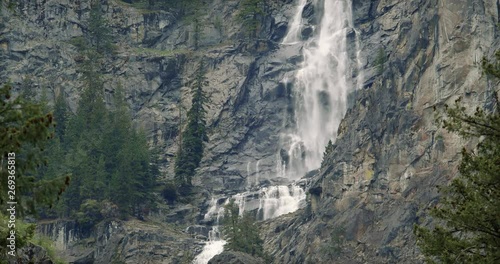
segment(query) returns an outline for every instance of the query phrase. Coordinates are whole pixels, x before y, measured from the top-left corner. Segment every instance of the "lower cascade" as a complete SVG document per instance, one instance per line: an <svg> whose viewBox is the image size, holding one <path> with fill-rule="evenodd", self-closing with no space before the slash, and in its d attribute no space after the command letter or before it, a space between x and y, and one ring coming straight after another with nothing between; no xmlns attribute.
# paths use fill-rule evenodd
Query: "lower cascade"
<svg viewBox="0 0 500 264"><path fill-rule="evenodd" d="M193 262L195 264L206 264L210 259L219 254L223 252L226 241L221 238L222 237L219 230L219 226L220 220L223 215L224 211L223 205L217 205L219 199L212 198L210 203L210 207L208 211L204 216L204 220L215 220L215 224L209 232L208 235L208 241L203 248L201 254L197 255ZM212 218L215 216L215 219Z"/></svg>
<svg viewBox="0 0 500 264"><path fill-rule="evenodd" d="M264 187L262 190L263 196L258 200L260 201L259 208L259 212L262 212L262 220L265 220L277 217L281 215L293 212L297 210L301 207L301 203L305 202L306 195L304 191L301 187L294 185L289 186L276 186Z"/></svg>
<svg viewBox="0 0 500 264"><path fill-rule="evenodd" d="M212 230L209 233L209 240L203 248L201 253L194 259L193 263L196 264L206 264L211 259L215 256L223 252L226 241L220 238L219 230L218 226L214 226Z"/></svg>
<svg viewBox="0 0 500 264"><path fill-rule="evenodd" d="M268 220L297 210L305 205L306 195L302 187L295 184L286 186L274 186L264 187L255 193L249 191L237 194L231 197L212 198L207 212L204 217L204 221L213 221L214 224L208 234L208 240L204 246L201 253L197 255L193 262L195 264L206 264L213 257L223 252L226 242L222 237L220 227L220 222L224 214L224 206L228 204L232 198L239 208L239 214L241 215L246 211L252 211L256 210L257 220ZM255 199L256 195L259 199Z"/></svg>

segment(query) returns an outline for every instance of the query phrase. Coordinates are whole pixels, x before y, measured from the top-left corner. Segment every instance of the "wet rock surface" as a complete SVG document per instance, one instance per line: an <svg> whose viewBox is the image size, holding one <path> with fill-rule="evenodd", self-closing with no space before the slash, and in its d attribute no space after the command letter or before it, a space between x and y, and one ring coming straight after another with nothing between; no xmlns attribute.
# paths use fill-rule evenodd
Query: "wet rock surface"
<svg viewBox="0 0 500 264"><path fill-rule="evenodd" d="M209 139L203 161L195 180L195 185L202 186L203 190L197 187L192 201L168 206L163 204L154 221L175 224L168 236L159 229L149 230L146 224L138 224L136 229L121 222L109 230L109 223L103 223L89 234L81 235L73 221L54 226L46 225L40 231L54 239L67 260L77 263L108 263L114 258L129 263L175 263L189 259L199 252L207 233L201 229L186 234L185 226L196 224L203 218L210 195L217 194L231 195L245 189L247 178L259 175L261 179L274 174L276 154L279 147L279 132L286 121L283 112L289 108L290 88L280 82L300 61L300 47L277 48L287 30L289 17L294 13L293 1L277 1L268 6L268 15L261 18L262 30L258 32L257 40L248 40L236 16L240 0L225 1L221 0L209 1L208 11L202 18L204 28L196 50L191 25L177 10L149 10L137 8L123 1L105 0L101 2L103 13L113 32L116 51L108 57L102 66L106 100L111 107L114 88L123 86L136 125L147 133L150 144L159 148L162 154L160 181L172 179L174 158L176 153L180 122L186 119L186 113L190 106L189 84L202 56L207 66L207 93L210 99L207 116ZM46 89L49 100L63 92L73 112L76 109L82 84L79 79L79 69L82 58L75 43L82 39L88 28L87 21L90 9L90 1L59 0L55 1L24 1L17 1L13 11L2 8L0 20L0 79L11 81L18 90L29 79L39 95ZM223 20L222 26L216 19ZM252 169L247 171L248 163Z"/></svg>
<svg viewBox="0 0 500 264"><path fill-rule="evenodd" d="M352 104L338 130L339 136L330 155L326 157L325 165L313 178L308 207L292 216L285 216L262 224L267 248L279 263L423 263L412 232L413 224L424 223L427 208L434 206L438 200L436 185L445 184L456 175L460 148L469 143L440 128L434 121L435 111L443 111L444 104L451 104L460 96L471 109L489 104L494 91L500 91L499 82L493 82L481 75L481 69L477 63L477 58L490 55L500 47L498 30L491 27L498 20L497 5L492 1L481 1L473 4L465 0L439 5L434 1L353 1L353 17L361 48L364 80L362 88L351 95ZM383 65L377 64L377 49L384 56ZM338 233L343 238L342 243L332 246Z"/></svg>
<svg viewBox="0 0 500 264"><path fill-rule="evenodd" d="M479 63L482 56L490 56L499 48L498 5L495 0L439 2L435 0L394 1L390 0L352 0L354 29L349 31L349 55L353 58L359 42L362 72L352 68L353 77L362 79L359 89L349 97L349 109L339 128L335 148L320 171L307 177L313 182L306 209L261 223L266 249L280 263L418 263L422 261L412 235L412 226L425 217L425 209L434 205L438 198L434 185L445 183L456 174L457 152L466 142L436 126L433 107L440 109L460 96L464 96L464 103L471 106L489 105L494 91L499 91L499 84L481 76ZM208 113L209 139L202 164L195 178L195 185L203 187L190 204L178 204L165 208L158 218L160 222L177 223L175 227L136 221L104 222L88 235L80 235L74 223L43 225L42 232L56 239L56 246L73 263L110 263L115 260L131 263L183 263L199 253L208 230L192 224L201 223L211 195L233 195L247 188L287 182L265 179L276 173L276 161L280 152L280 133L292 127L293 85L282 80L292 79L303 58L301 45L280 45L294 11L295 1L272 1L256 41L243 41L245 35L235 17L240 0L213 0L204 19L205 25L198 51L194 49L190 25L176 12L167 10L150 12L135 8L121 1L102 1L105 14L116 37L117 52L103 65L107 99L109 103L116 86L123 85L137 125L145 130L151 143L162 150L162 180L171 179L180 123L190 105L189 85L202 55L207 66L207 92L210 98ZM73 42L84 35L89 9L88 1L17 1L16 13L0 10L0 79L11 81L17 88L29 77L40 92L46 86L51 96L64 91L74 112L79 96L79 54ZM301 15L306 22L300 36L308 40L315 32L319 11L309 1ZM242 254L231 252L216 257L213 263L263 263L238 261L259 261ZM345 243L331 248L332 230L344 230ZM217 17L225 19L221 28L215 21ZM194 225L187 232L184 225Z"/></svg>

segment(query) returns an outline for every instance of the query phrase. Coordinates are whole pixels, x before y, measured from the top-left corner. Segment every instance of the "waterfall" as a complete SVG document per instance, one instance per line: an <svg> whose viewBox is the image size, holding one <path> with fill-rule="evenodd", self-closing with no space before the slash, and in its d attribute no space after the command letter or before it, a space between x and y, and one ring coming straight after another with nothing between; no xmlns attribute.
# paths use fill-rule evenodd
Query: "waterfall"
<svg viewBox="0 0 500 264"><path fill-rule="evenodd" d="M257 187L259 185L260 175L260 171L259 167L260 163L260 160L258 160L256 164L256 176L255 183Z"/></svg>
<svg viewBox="0 0 500 264"><path fill-rule="evenodd" d="M262 196L260 199L260 206L259 204L258 214L262 214L262 220L270 219L285 214L296 211L300 207L300 203L304 201L306 196L304 190L297 186L294 185L290 186L276 186L266 187L262 189Z"/></svg>
<svg viewBox="0 0 500 264"><path fill-rule="evenodd" d="M351 4L346 0L313 0L316 15L322 17L319 24L312 27L314 31L313 37L305 41L301 39L301 31L303 27L302 13L307 4L308 0L298 0L297 10L290 24L288 32L283 40L282 45L301 45L304 59L292 81L285 77L284 81L293 83L294 92L293 97L294 102L293 129L282 135L282 148L276 155L276 171L275 178L289 179L292 183L287 185L265 187L256 192L251 193L250 171L251 163L247 163L247 191L230 197L239 205L240 215L246 210L257 210L258 220L266 220L295 211L304 206L306 197L304 189L300 187L296 181L301 178L309 171L319 168L321 163L324 150L329 140L335 141L337 134L337 129L347 109L347 96L353 86L351 75L347 50L347 32L352 27ZM223 213L223 206L218 205L216 200L212 199L209 209L205 217L212 217L217 214L216 224L212 229L214 235L209 235L209 241L203 249L202 253L197 256L194 263L207 263L209 259L222 251L225 243L219 236L218 231L219 218ZM259 185L260 172L258 159L255 168L255 184ZM363 76L358 73L357 86L360 87L360 80ZM361 63L356 52L358 69ZM356 38L356 46L360 45Z"/></svg>
<svg viewBox="0 0 500 264"><path fill-rule="evenodd" d="M347 35L350 25L350 4L345 0L318 0L316 4L316 10L322 10L323 14L321 21L317 28L313 38L303 44L303 61L301 67L296 73L294 84L294 93L295 107L294 120L295 128L284 136L284 149L288 148L289 161L287 165L287 174L293 179L301 178L308 171L319 168L325 147L329 140L335 140L337 133L337 129L347 109L347 96L352 83L350 82L349 61L347 50Z"/></svg>
<svg viewBox="0 0 500 264"><path fill-rule="evenodd" d="M300 40L299 36L300 36L301 23L302 11L307 3L307 0L299 0L299 3L296 10L297 10L290 24L289 29L287 34L284 38L282 42L282 44L293 44L299 42Z"/></svg>
<svg viewBox="0 0 500 264"><path fill-rule="evenodd" d="M197 255L195 259L193 260L193 264L206 264L210 259L219 254L223 252L226 241L222 239L220 233L219 228L220 220L224 213L224 206L227 202L221 205L218 204L218 199L212 197L209 207L209 209L205 215L203 220L211 220L215 214L216 215L215 224L209 232L208 235L208 242L204 246L201 253Z"/></svg>

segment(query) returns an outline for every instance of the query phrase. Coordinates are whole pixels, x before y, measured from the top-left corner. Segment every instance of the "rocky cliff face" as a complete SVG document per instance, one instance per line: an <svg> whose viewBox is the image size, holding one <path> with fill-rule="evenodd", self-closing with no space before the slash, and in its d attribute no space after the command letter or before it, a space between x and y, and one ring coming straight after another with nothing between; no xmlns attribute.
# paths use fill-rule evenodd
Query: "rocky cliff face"
<svg viewBox="0 0 500 264"><path fill-rule="evenodd" d="M189 263L197 252L201 250L202 242L179 230L174 225L138 221L134 220L127 221L111 220L102 222L90 231L82 231L74 221L61 221L41 222L38 226L38 232L52 238L55 242L54 246L58 256L69 263L77 263L81 264L94 263Z"/></svg>
<svg viewBox="0 0 500 264"><path fill-rule="evenodd" d="M413 224L422 221L426 209L438 201L434 186L446 182L456 174L457 150L467 143L435 126L433 108L441 109L461 95L470 106L491 106L492 92L500 90L498 84L481 75L480 60L500 47L498 38L499 4L494 0L408 0L352 0L354 28L349 36L351 58L359 49L364 82L350 98L350 108L340 127L333 153L326 157L326 164L314 178L308 208L262 224L267 248L279 263L331 263L332 258L347 263L414 263L421 260L411 232ZM202 19L204 27L198 50L194 50L193 24L181 14L167 10L154 11L135 7L118 0L103 0L103 9L115 36L116 53L105 65L106 94L109 100L118 84L124 87L137 125L145 129L151 142L162 150L163 179L170 179L180 123L190 105L188 85L201 58L206 62L210 105L208 122L210 139L195 184L202 184L211 193L233 193L245 187L247 177L272 175L276 169L276 155L280 152L279 135L290 123L292 86L282 83L283 79L290 78L302 59L300 50L295 46L278 48L294 12L295 0L268 1L269 16L264 17L257 41L244 42L244 32L235 18L240 0L210 0ZM46 86L50 97L64 91L74 111L79 96L78 49L72 44L87 31L86 20L89 14L89 1L69 0L17 0L14 11L2 10L0 29L0 77L19 87L29 78L39 90ZM156 262L173 263L183 261L185 252L196 252L200 247L187 235L138 222L108 224L97 230L93 241L82 238L75 239L87 244L68 259L105 263L113 258L130 263ZM304 39L314 33L315 18L320 12L309 1L302 15L308 24L300 34ZM185 206L170 213L197 216L203 211L195 206ZM62 246L71 244L70 235L64 232ZM108 236L109 226L116 225L116 235ZM159 215L160 219L176 221L173 217ZM146 252L162 252L153 256ZM53 234L49 227L44 233Z"/></svg>
<svg viewBox="0 0 500 264"><path fill-rule="evenodd" d="M365 75L364 87L353 95L353 103L340 126L333 153L326 157L326 164L315 177L310 193L310 207L294 214L263 224L267 247L279 263L395 263L422 263L412 232L414 223L426 223L426 209L435 205L438 199L435 185L446 183L457 174L456 166L460 158L458 154L461 147L470 143L448 133L436 125L433 114L443 110L445 104L451 104L459 97L463 97L463 103L473 110L475 106L492 107L493 93L500 90L499 83L481 75L480 61L483 56L490 57L496 49L500 48L498 23L500 6L497 1L446 1L424 0L400 1L354 1L353 14L356 31L359 35Z"/></svg>
<svg viewBox="0 0 500 264"><path fill-rule="evenodd" d="M110 102L114 90L119 84L124 87L137 124L147 132L152 145L158 146L163 154L163 177L171 179L173 159L176 152L180 124L190 106L189 83L202 57L207 67L208 85L206 89L210 99L210 107L208 112L209 140L200 174L199 181L215 191L240 188L245 181L247 164L261 160L261 174L274 170L274 154L278 152L277 135L283 121L282 110L287 109L287 88L279 84L288 70L296 67L298 51L274 52L278 42L286 33L288 18L293 10L288 1L270 1L267 8L269 14L261 19L262 27L257 41L245 42L245 31L236 20L239 1L207 1L206 11L201 18L203 28L197 50L194 49L193 23L181 13L174 11L159 11L137 8L119 0L101 1L103 10L115 37L116 53L103 67L107 98ZM78 70L80 57L75 44L87 30L87 21L90 9L89 1L68 0L54 1L37 0L33 1L17 1L13 10L2 9L2 25L0 35L1 79L11 81L17 88L30 79L41 95L42 87L47 88L49 99L64 91L72 107L75 111L81 85Z"/></svg>
<svg viewBox="0 0 500 264"><path fill-rule="evenodd" d="M192 22L182 13L175 10L154 10L142 8L117 0L102 0L102 9L115 38L113 42L117 48L114 54L102 65L106 99L109 105L116 86L124 88L137 125L145 130L152 145L159 147L162 157L162 173L159 180L171 179L180 125L190 105L189 84L202 57L207 67L206 76L209 84L206 89L210 99L208 113L209 141L195 184L203 184L204 189L196 203L202 203L209 193L226 192L233 193L246 185L248 163L254 168L260 159L259 173L262 177L275 171L275 155L279 149L279 132L285 122L283 112L288 110L290 89L279 82L300 62L300 53L298 49L277 50L278 43L286 34L288 19L294 11L290 1L269 1L267 8L268 14L261 19L262 29L258 33L257 40L247 41L240 22L235 20L241 0L225 1L221 0L207 1L206 11L202 17L203 30L196 50ZM18 92L22 86L28 83L34 87L39 97L44 91L50 100L62 92L75 112L82 85L79 70L81 59L76 43L81 40L88 28L90 1L68 0L13 1L12 9L2 8L0 22L0 78L5 82L10 81ZM76 225L65 223L44 225L40 231L56 240L59 250L70 252L64 257L70 261L105 263L114 258L131 263L156 262L175 263L182 260L186 254L196 254L200 247L190 239L191 247L177 246L177 241L186 241L181 233L167 237L150 234L145 237L128 229L124 223L119 223L116 228L97 228L91 236L79 236ZM152 217L159 221L180 223L193 222L204 210L194 205L183 205L173 208L164 208L168 212ZM133 252L158 251L163 252L157 256ZM150 242L153 248L139 248L138 244ZM134 223L128 226L140 230L145 226ZM111 236L109 230L115 230Z"/></svg>

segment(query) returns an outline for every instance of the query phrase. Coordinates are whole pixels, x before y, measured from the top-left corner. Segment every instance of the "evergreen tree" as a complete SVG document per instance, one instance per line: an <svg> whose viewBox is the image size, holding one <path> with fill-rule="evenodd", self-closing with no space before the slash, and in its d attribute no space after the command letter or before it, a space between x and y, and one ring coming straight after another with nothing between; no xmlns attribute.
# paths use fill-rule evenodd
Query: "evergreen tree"
<svg viewBox="0 0 500 264"><path fill-rule="evenodd" d="M323 167L325 162L326 158L327 157L332 153L334 148L333 145L332 141L330 139L329 141L326 147L325 146L325 151L323 155L323 159L321 165L321 167Z"/></svg>
<svg viewBox="0 0 500 264"><path fill-rule="evenodd" d="M36 167L43 165L44 161L42 153L46 146L47 141L53 137L53 117L51 113L44 114L42 105L24 100L20 97L11 100L11 85L4 85L0 90L0 132L0 149L2 156L2 166L9 164L8 159L13 155L8 153L15 153L16 188L17 192L16 197L21 205L18 213L22 215L25 211L32 212L37 203L46 202L51 202L54 197L45 197L52 189L57 193L66 186L58 184L62 179L63 183L70 181L63 176L54 181L50 181L53 186L43 186L49 182L43 181L39 182L35 181L34 174ZM2 191L0 194L0 204L4 205L10 199L7 194L8 178L9 171L3 167L0 169L1 177L0 179Z"/></svg>
<svg viewBox="0 0 500 264"><path fill-rule="evenodd" d="M64 89L61 89L61 90L57 96L56 95L54 106L54 117L56 124L55 132L55 136L61 141L63 139L65 131L66 131L67 123L69 116L69 108L66 101L64 93Z"/></svg>
<svg viewBox="0 0 500 264"><path fill-rule="evenodd" d="M131 116L124 98L124 94L120 85L115 91L115 110L110 112L110 118L109 123L113 127L107 131L109 139L104 141L112 144L107 149L107 153L114 153L115 158L107 160L107 169L112 176L109 188L109 199L118 205L124 215L138 208L143 204L148 204L152 201L150 193L153 186L155 172L151 167L150 161L152 155L147 146L146 137L144 133L138 132L132 127ZM119 141L115 137L120 137Z"/></svg>
<svg viewBox="0 0 500 264"><path fill-rule="evenodd" d="M255 38L259 29L261 25L260 24L263 17L266 13L265 12L266 4L264 0L242 0L240 9L237 18L242 24L249 38Z"/></svg>
<svg viewBox="0 0 500 264"><path fill-rule="evenodd" d="M6 204L10 202L15 202L15 213L17 220L14 229L16 233L16 248L22 247L33 234L34 226L27 227L22 225L22 217L31 213L35 213L35 208L43 204L52 204L65 188L69 182L69 177L62 176L51 180L36 181L34 175L35 168L43 164L43 158L41 154L47 142L52 136L53 118L52 114L42 112L43 106L25 100L19 96L13 100L10 85L4 85L0 90L0 207L5 208L11 208L13 204ZM3 210L0 214L0 236L4 238L0 242L0 253L7 257L7 242L6 238L10 236L9 218Z"/></svg>
<svg viewBox="0 0 500 264"><path fill-rule="evenodd" d="M244 252L255 256L264 257L263 244L263 240L260 238L258 228L253 217L247 212L240 217L239 214L239 209L238 205L232 199L225 207L223 232L227 241L226 248L231 250Z"/></svg>
<svg viewBox="0 0 500 264"><path fill-rule="evenodd" d="M103 136L105 124L103 121L107 119L107 112L104 100L104 86L94 60L89 59L83 63L81 69L83 84L81 95L76 113L68 122L68 126L64 140L68 148L68 168L72 172L75 184L69 188L65 195L65 199L69 209L79 209L82 201L86 199L91 199L102 198L105 192L106 186L105 182L106 178L103 174L104 161L103 144Z"/></svg>
<svg viewBox="0 0 500 264"><path fill-rule="evenodd" d="M192 177L195 173L195 170L199 165L203 156L204 145L204 141L208 140L206 132L206 122L205 117L206 113L205 106L207 99L202 87L205 85L204 68L203 63L200 63L192 89L192 104L187 114L187 125L181 136L182 139L176 159L175 166L175 176L177 185L182 188L189 188L192 184Z"/></svg>
<svg viewBox="0 0 500 264"><path fill-rule="evenodd" d="M113 50L111 29L108 26L108 21L104 17L101 6L100 1L96 1L91 8L89 19L87 22L88 26L88 30L87 39L89 44L88 47L90 47L98 54L102 55L111 53Z"/></svg>
<svg viewBox="0 0 500 264"><path fill-rule="evenodd" d="M421 226L414 226L418 244L429 263L479 263L483 264L500 262L500 122L500 118L498 98L496 96L494 112L488 112L478 107L473 115L466 114L466 108L459 105L459 101L456 102L455 106L447 109L447 119L442 123L447 130L457 133L465 138L479 138L479 143L474 150L462 149L462 158L459 168L460 175L453 179L450 185L438 188L442 195L439 205L430 211L435 220L436 227L432 229ZM485 67L486 70L494 68Z"/></svg>
<svg viewBox="0 0 500 264"><path fill-rule="evenodd" d="M85 87L80 101L76 115L71 117L65 142L70 142L68 153L69 159L69 169L75 176L76 185L70 188L64 198L64 202L67 214L75 210L87 210L89 206L83 206L91 200L101 201L108 200L117 205L123 217L136 212L139 208L150 204L152 200L150 193L153 186L155 171L151 169L150 161L151 155L147 145L145 134L138 132L133 128L130 114L121 86L114 90L114 110L107 110L102 99L96 99L99 95L102 88L98 92L95 88L101 86L101 80L93 79L93 86ZM91 93L98 96L91 97ZM80 211L77 215L84 213Z"/></svg>

